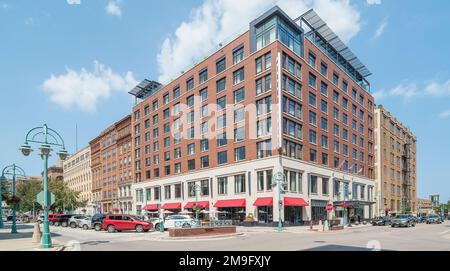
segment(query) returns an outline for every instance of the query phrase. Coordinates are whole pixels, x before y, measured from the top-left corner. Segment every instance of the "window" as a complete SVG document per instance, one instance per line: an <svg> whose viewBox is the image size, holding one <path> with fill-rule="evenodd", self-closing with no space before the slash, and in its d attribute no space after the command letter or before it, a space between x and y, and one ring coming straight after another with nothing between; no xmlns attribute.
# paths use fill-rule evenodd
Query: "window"
<svg viewBox="0 0 450 271"><path fill-rule="evenodd" d="M170 100L169 93L165 93L167 94L164 94L163 99L163 103L164 105L168 104Z"/></svg>
<svg viewBox="0 0 450 271"><path fill-rule="evenodd" d="M333 73L333 83L336 85L338 85L339 77L340 76L336 73Z"/></svg>
<svg viewBox="0 0 450 271"><path fill-rule="evenodd" d="M322 100L321 103L321 108L322 112L327 113L327 102L324 100Z"/></svg>
<svg viewBox="0 0 450 271"><path fill-rule="evenodd" d="M333 109L333 118L338 121L339 119L339 111L335 106Z"/></svg>
<svg viewBox="0 0 450 271"><path fill-rule="evenodd" d="M181 184L176 184L174 185L175 189L175 198L181 198Z"/></svg>
<svg viewBox="0 0 450 271"><path fill-rule="evenodd" d="M321 121L321 129L325 131L328 131L328 120L326 118L322 118Z"/></svg>
<svg viewBox="0 0 450 271"><path fill-rule="evenodd" d="M321 83L321 93L326 96L327 96L328 90L327 92L327 87L328 87L326 83L322 82Z"/></svg>
<svg viewBox="0 0 450 271"><path fill-rule="evenodd" d="M322 62L321 63L321 74L326 77L327 75L327 71L328 67L326 63Z"/></svg>
<svg viewBox="0 0 450 271"><path fill-rule="evenodd" d="M313 107L316 107L316 95L314 93L310 92L309 95L309 105Z"/></svg>
<svg viewBox="0 0 450 271"><path fill-rule="evenodd" d="M316 64L316 56L311 52L309 52L308 61L309 65L314 68L315 68Z"/></svg>
<svg viewBox="0 0 450 271"><path fill-rule="evenodd" d="M265 182L264 177L264 171L258 171L257 174L257 190L261 192L262 191L264 191L264 186Z"/></svg>
<svg viewBox="0 0 450 271"><path fill-rule="evenodd" d="M246 155L245 146L237 148L234 149L235 155L235 161L239 161L244 160L246 159Z"/></svg>
<svg viewBox="0 0 450 271"><path fill-rule="evenodd" d="M218 93L226 89L226 77L225 77L221 79L216 82L216 92Z"/></svg>
<svg viewBox="0 0 450 271"><path fill-rule="evenodd" d="M238 49L233 52L233 64L236 64L242 61L244 57L244 48L242 45L242 47Z"/></svg>
<svg viewBox="0 0 450 271"><path fill-rule="evenodd" d="M265 68L266 70L270 68L271 68L271 53L269 53L271 52L267 53L264 55L265 61Z"/></svg>
<svg viewBox="0 0 450 271"><path fill-rule="evenodd" d="M239 109L236 109L234 112L234 123L236 123L244 120L245 118L245 108L243 107Z"/></svg>
<svg viewBox="0 0 450 271"><path fill-rule="evenodd" d="M208 122L203 122L201 125L201 135L204 135L208 133Z"/></svg>
<svg viewBox="0 0 450 271"><path fill-rule="evenodd" d="M178 148L174 149L174 155L175 159L181 158L181 148Z"/></svg>
<svg viewBox="0 0 450 271"><path fill-rule="evenodd" d="M316 144L316 132L314 130L310 130L309 133L309 139L310 143L315 144Z"/></svg>
<svg viewBox="0 0 450 271"><path fill-rule="evenodd" d="M326 136L322 135L322 147L324 148L328 148L328 138Z"/></svg>
<svg viewBox="0 0 450 271"><path fill-rule="evenodd" d="M227 162L227 151L222 151L224 152L219 152L218 155L218 163L219 165L226 164Z"/></svg>
<svg viewBox="0 0 450 271"><path fill-rule="evenodd" d="M171 197L171 186L167 185L169 186L164 186L165 195L165 199L170 199Z"/></svg>
<svg viewBox="0 0 450 271"><path fill-rule="evenodd" d="M224 96L222 97L217 99L217 111L220 111L225 109L226 107L226 96Z"/></svg>
<svg viewBox="0 0 450 271"><path fill-rule="evenodd" d="M144 112L146 116L150 114L150 106L148 105L147 104L144 108Z"/></svg>
<svg viewBox="0 0 450 271"><path fill-rule="evenodd" d="M263 65L262 61L262 57L260 57L256 59L255 62L256 70L256 74L258 74L262 72L262 65Z"/></svg>
<svg viewBox="0 0 450 271"><path fill-rule="evenodd" d="M326 153L322 153L322 164L324 165L328 165L328 154Z"/></svg>
<svg viewBox="0 0 450 271"><path fill-rule="evenodd" d="M189 79L186 81L186 87L187 91L189 91L193 89L194 87L194 79L193 77Z"/></svg>
<svg viewBox="0 0 450 271"><path fill-rule="evenodd" d="M309 75L309 86L313 87L314 89L316 86L316 76L311 73Z"/></svg>
<svg viewBox="0 0 450 271"><path fill-rule="evenodd" d="M163 116L164 120L168 119L170 116L170 112L169 108L165 109L163 112Z"/></svg>
<svg viewBox="0 0 450 271"><path fill-rule="evenodd" d="M155 187L154 190L154 200L160 200L160 193L161 195L160 191L160 187Z"/></svg>
<svg viewBox="0 0 450 271"><path fill-rule="evenodd" d="M173 95L174 99L178 98L180 95L180 90L179 86L178 86L174 88L173 91Z"/></svg>
<svg viewBox="0 0 450 271"><path fill-rule="evenodd" d="M339 93L337 91L333 91L333 100L335 103L339 103Z"/></svg>
<svg viewBox="0 0 450 271"><path fill-rule="evenodd" d="M343 80L342 85L342 87L343 91L347 93L348 89L348 85L347 81Z"/></svg>
<svg viewBox="0 0 450 271"><path fill-rule="evenodd" d="M217 146L220 147L225 146L227 143L226 133L225 132L220 134L217 137Z"/></svg>
<svg viewBox="0 0 450 271"><path fill-rule="evenodd" d="M207 100L208 96L208 88L203 88L205 89L202 89L199 93L201 97L201 101L203 102L203 101Z"/></svg>
<svg viewBox="0 0 450 271"><path fill-rule="evenodd" d="M203 106L202 105L201 112L201 117L203 118L208 117L208 104L207 104Z"/></svg>
<svg viewBox="0 0 450 271"><path fill-rule="evenodd" d="M261 77L260 79L256 80L256 94L258 95L262 93L263 93L263 81Z"/></svg>
<svg viewBox="0 0 450 271"><path fill-rule="evenodd" d="M244 68L242 68L238 70L233 73L233 83L236 84L240 83L240 82L244 81L245 77L244 72Z"/></svg>
<svg viewBox="0 0 450 271"><path fill-rule="evenodd" d="M296 73L295 72L295 61L293 59L289 57L288 60L288 71L292 74Z"/></svg>
<svg viewBox="0 0 450 271"><path fill-rule="evenodd" d="M209 150L209 140L207 139L203 139L200 141L201 151L202 152L204 152Z"/></svg>
<svg viewBox="0 0 450 271"><path fill-rule="evenodd" d="M328 188L329 183L329 179L327 178L322 178L322 194L324 195L328 195L329 193L329 186Z"/></svg>
<svg viewBox="0 0 450 271"><path fill-rule="evenodd" d="M311 175L310 178L310 185L311 193L313 194L317 194L318 192L318 187L317 180L318 182L318 177L316 176Z"/></svg>
<svg viewBox="0 0 450 271"><path fill-rule="evenodd" d="M221 129L225 127L226 127L227 123L226 125L226 114L223 114L217 117L217 129Z"/></svg>
<svg viewBox="0 0 450 271"><path fill-rule="evenodd" d="M218 180L218 194L221 195L226 195L227 193L227 188L228 178L226 177L219 177Z"/></svg>
<svg viewBox="0 0 450 271"><path fill-rule="evenodd" d="M244 140L245 138L245 127L239 127L234 130L234 142L239 142Z"/></svg>
<svg viewBox="0 0 450 271"><path fill-rule="evenodd" d="M216 72L217 74L223 72L226 68L226 58L224 57L222 58L216 62Z"/></svg>
<svg viewBox="0 0 450 271"><path fill-rule="evenodd" d="M192 160L188 160L188 170L195 170L195 159L190 159Z"/></svg>
<svg viewBox="0 0 450 271"><path fill-rule="evenodd" d="M187 119L187 123L189 124L194 122L194 111L191 111L186 114Z"/></svg>
<svg viewBox="0 0 450 271"><path fill-rule="evenodd" d="M245 90L246 89L242 88L241 89L234 91L234 103L236 104L244 100L245 98Z"/></svg>
<svg viewBox="0 0 450 271"><path fill-rule="evenodd" d="M195 152L195 143L192 143L187 146L188 150L188 155L193 155Z"/></svg>
<svg viewBox="0 0 450 271"><path fill-rule="evenodd" d="M209 180L207 179L205 180L201 180L201 185L200 183L201 191L201 195L204 196L208 196L209 194Z"/></svg>
<svg viewBox="0 0 450 271"><path fill-rule="evenodd" d="M309 119L309 123L315 126L316 126L316 113L315 113L311 111L310 110Z"/></svg>
<svg viewBox="0 0 450 271"><path fill-rule="evenodd" d="M204 168L209 167L209 156L204 156L200 158L201 166L201 168Z"/></svg>
<svg viewBox="0 0 450 271"><path fill-rule="evenodd" d="M271 76L270 74L266 76L265 75L264 81L265 79L265 91L268 91L272 89L272 85Z"/></svg>
<svg viewBox="0 0 450 271"><path fill-rule="evenodd" d="M188 106L188 107L192 107L194 104L194 95L190 95L192 96L187 97L186 102Z"/></svg>
<svg viewBox="0 0 450 271"><path fill-rule="evenodd" d="M245 174L239 174L241 175L236 175L234 176L235 188L235 193L245 193L246 190L244 189L246 188L245 183Z"/></svg>

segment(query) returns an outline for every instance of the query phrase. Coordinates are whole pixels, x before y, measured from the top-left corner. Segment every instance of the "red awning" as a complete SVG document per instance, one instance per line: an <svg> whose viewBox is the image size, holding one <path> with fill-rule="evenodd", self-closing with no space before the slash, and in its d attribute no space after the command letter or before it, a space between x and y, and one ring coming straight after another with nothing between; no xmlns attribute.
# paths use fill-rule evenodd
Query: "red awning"
<svg viewBox="0 0 450 271"><path fill-rule="evenodd" d="M214 207L219 207L223 208L230 207L245 207L246 205L246 200L244 199L234 199L232 200L218 200L214 205Z"/></svg>
<svg viewBox="0 0 450 271"><path fill-rule="evenodd" d="M253 205L256 206L273 206L273 198L271 197L266 197L264 198L257 198L257 199L254 203Z"/></svg>
<svg viewBox="0 0 450 271"><path fill-rule="evenodd" d="M156 204L149 204L145 206L144 206L143 210L158 210L158 205Z"/></svg>
<svg viewBox="0 0 450 271"><path fill-rule="evenodd" d="M181 203L167 203L163 205L162 208L167 210L167 209L171 210L169 209L181 209L182 205Z"/></svg>
<svg viewBox="0 0 450 271"><path fill-rule="evenodd" d="M309 203L307 202L302 198L293 198L285 197L284 200L284 205L287 206L309 206Z"/></svg>
<svg viewBox="0 0 450 271"><path fill-rule="evenodd" d="M338 205L341 207L350 207L350 204L348 203L343 202Z"/></svg>
<svg viewBox="0 0 450 271"><path fill-rule="evenodd" d="M209 201L199 201L198 203L197 201L197 206L202 209L209 209ZM192 209L196 204L196 202L188 202L185 206L184 208L187 209Z"/></svg>

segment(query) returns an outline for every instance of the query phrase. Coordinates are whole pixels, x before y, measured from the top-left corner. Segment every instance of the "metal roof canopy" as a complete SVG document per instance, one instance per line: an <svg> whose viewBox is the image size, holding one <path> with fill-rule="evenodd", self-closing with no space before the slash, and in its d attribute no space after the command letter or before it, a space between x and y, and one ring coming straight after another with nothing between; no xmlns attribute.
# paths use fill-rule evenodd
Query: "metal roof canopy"
<svg viewBox="0 0 450 271"><path fill-rule="evenodd" d="M155 81L151 81L147 79L146 79L140 83L129 92L129 94L141 99L153 94L154 93L159 90L162 86L163 85Z"/></svg>
<svg viewBox="0 0 450 271"><path fill-rule="evenodd" d="M361 62L353 53L327 25L318 15L313 9L311 9L305 13L294 21L301 19L310 27L312 32L320 35L327 43L333 47L341 57L345 59L347 63L351 65L362 77L366 77L371 75L371 72Z"/></svg>

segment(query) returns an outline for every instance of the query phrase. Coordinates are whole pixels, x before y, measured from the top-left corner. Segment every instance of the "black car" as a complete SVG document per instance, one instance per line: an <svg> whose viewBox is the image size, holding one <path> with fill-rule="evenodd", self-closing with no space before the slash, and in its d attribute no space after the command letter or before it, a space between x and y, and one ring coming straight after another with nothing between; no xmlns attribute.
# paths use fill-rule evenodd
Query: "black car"
<svg viewBox="0 0 450 271"><path fill-rule="evenodd" d="M385 216L383 217L377 217L373 219L371 223L372 223L373 226L384 226L389 225L391 224L391 220L390 216Z"/></svg>
<svg viewBox="0 0 450 271"><path fill-rule="evenodd" d="M102 230L102 226L103 222L106 217L106 215L104 214L95 214L92 218L92 226L96 231L100 231Z"/></svg>
<svg viewBox="0 0 450 271"><path fill-rule="evenodd" d="M442 220L440 216L438 215L430 215L428 216L427 216L426 220L426 224L441 224L442 222Z"/></svg>
<svg viewBox="0 0 450 271"><path fill-rule="evenodd" d="M61 215L57 217L54 222L54 225L57 226L67 227L69 224L69 219L74 215Z"/></svg>

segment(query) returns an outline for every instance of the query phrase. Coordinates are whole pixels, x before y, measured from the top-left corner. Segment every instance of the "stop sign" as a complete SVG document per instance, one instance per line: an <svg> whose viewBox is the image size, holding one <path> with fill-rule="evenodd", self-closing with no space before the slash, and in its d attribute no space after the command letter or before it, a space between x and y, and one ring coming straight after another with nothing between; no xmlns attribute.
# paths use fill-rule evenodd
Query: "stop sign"
<svg viewBox="0 0 450 271"><path fill-rule="evenodd" d="M330 203L328 203L326 207L326 209L328 212L332 212L333 208L333 205Z"/></svg>

